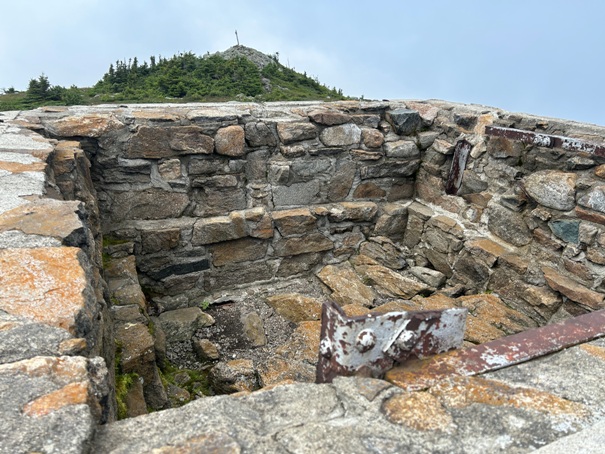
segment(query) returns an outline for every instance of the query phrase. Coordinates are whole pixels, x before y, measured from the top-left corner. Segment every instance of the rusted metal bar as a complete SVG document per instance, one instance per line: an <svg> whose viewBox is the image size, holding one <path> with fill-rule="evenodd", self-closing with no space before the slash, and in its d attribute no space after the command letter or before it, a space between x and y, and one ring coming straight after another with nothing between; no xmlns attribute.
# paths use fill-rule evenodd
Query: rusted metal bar
<svg viewBox="0 0 605 454"><path fill-rule="evenodd" d="M472 146L467 140L461 140L456 143L454 151L453 159L445 188L446 195L456 195L461 185L463 176Z"/></svg>
<svg viewBox="0 0 605 454"><path fill-rule="evenodd" d="M358 375L380 377L397 362L402 362L411 357L424 358L431 355L447 351L462 345L467 312L464 308L446 309L442 311L392 312L384 314L370 314L359 317L348 317L337 304L331 302L323 304L320 347L316 381L320 383L332 382L333 378L339 375Z"/></svg>
<svg viewBox="0 0 605 454"><path fill-rule="evenodd" d="M450 376L472 376L514 365L601 337L605 336L605 310L599 310L554 324L529 330L482 344L432 357L426 360L410 361L387 372L386 379L403 388L410 390L426 389L441 380Z"/></svg>
<svg viewBox="0 0 605 454"><path fill-rule="evenodd" d="M513 140L517 140L524 143L549 148L560 148L571 151L584 152L589 154L593 154L597 156L605 157L605 145L601 145L574 138L547 134L537 133L536 132L496 126L485 126L485 134L490 136L501 137Z"/></svg>

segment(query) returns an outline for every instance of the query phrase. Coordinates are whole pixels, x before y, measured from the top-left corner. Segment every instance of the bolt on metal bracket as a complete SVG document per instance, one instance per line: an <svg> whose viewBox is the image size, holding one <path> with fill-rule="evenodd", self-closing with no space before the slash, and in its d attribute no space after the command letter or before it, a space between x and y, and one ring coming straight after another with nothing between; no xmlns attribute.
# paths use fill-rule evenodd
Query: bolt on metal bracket
<svg viewBox="0 0 605 454"><path fill-rule="evenodd" d="M383 314L372 314L356 317L348 317L337 304L330 302L323 305L319 357L316 373L316 383L329 383L337 376L347 376L358 375L379 378L396 363L402 363L411 357L420 359L456 348L462 345L467 314L467 308L454 308L437 311L390 312Z"/></svg>

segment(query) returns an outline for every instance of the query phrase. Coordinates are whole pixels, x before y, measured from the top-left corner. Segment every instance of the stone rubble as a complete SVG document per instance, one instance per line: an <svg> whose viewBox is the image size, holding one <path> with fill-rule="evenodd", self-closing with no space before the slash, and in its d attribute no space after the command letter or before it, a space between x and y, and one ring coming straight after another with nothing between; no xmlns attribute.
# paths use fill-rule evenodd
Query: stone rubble
<svg viewBox="0 0 605 454"><path fill-rule="evenodd" d="M603 142L604 128L437 101L346 102L304 103L68 107L0 113L0 395L5 403L0 420L0 452L119 452L223 450L237 452L424 452L528 452L590 427L603 417L603 341L597 341L521 365L476 377L452 379L418 392L408 392L384 380L342 378L327 386L312 383L319 342L319 309L324 299L336 300L350 316L376 311L467 307L470 313L465 342L470 345L605 307L605 223L604 158L484 136L486 125L513 127ZM173 383L162 383L159 366L175 358L198 366L201 360L213 363L209 378L216 390L238 393L233 396L200 397L184 389L191 376L175 371ZM458 196L444 194L455 144L464 138L473 145ZM126 396L129 419L116 422L116 365L119 377L137 374ZM195 398L183 407L147 414L147 410L179 405ZM572 436L555 443L578 443ZM227 314L223 322L209 314Z"/></svg>

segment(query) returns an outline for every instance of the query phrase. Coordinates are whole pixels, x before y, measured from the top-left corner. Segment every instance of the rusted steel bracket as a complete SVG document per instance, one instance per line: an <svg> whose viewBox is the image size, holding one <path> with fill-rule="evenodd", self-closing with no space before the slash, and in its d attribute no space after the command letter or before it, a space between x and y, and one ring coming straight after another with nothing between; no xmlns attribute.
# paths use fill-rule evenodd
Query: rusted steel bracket
<svg viewBox="0 0 605 454"><path fill-rule="evenodd" d="M316 379L317 383L330 383L336 375L347 376L356 375L380 377L397 362L401 363L411 357L422 358L462 346L467 313L467 309L455 308L436 311L394 312L382 314L370 314L358 317L348 317L337 304L331 302L323 304L321 334Z"/></svg>
<svg viewBox="0 0 605 454"><path fill-rule="evenodd" d="M445 378L452 376L471 376L511 366L601 337L605 336L605 310L599 310L557 323L525 331L479 345L432 357L422 361L411 361L388 372L386 378L393 383L409 391L424 389Z"/></svg>
<svg viewBox="0 0 605 454"><path fill-rule="evenodd" d="M571 151L584 152L589 154L593 154L597 156L605 157L605 145L600 145L592 143L579 139L561 136L537 133L536 132L495 126L485 126L485 134L490 136L501 137L513 140L517 140L524 143L549 148L560 148Z"/></svg>
<svg viewBox="0 0 605 454"><path fill-rule="evenodd" d="M453 159L445 188L446 195L456 195L461 185L463 176L472 146L467 140L461 140L456 143L454 151Z"/></svg>

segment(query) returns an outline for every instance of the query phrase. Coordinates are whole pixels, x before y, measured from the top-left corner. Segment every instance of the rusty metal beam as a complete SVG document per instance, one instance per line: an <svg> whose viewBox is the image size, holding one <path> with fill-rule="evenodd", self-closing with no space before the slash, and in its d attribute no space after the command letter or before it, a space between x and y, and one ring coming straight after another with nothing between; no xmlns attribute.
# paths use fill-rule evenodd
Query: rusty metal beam
<svg viewBox="0 0 605 454"><path fill-rule="evenodd" d="M395 363L404 361L411 357L422 358L462 346L467 310L463 308L455 308L438 311L391 312L384 314L370 314L358 317L348 317L337 304L330 302L323 305L320 347L316 381L320 383L332 382L333 378L339 375L347 376L356 375L379 377Z"/></svg>
<svg viewBox="0 0 605 454"><path fill-rule="evenodd" d="M445 188L446 195L456 195L461 185L463 176L472 146L467 140L461 140L456 143L452 162Z"/></svg>
<svg viewBox="0 0 605 454"><path fill-rule="evenodd" d="M547 134L537 133L536 132L496 126L485 126L485 134L490 136L501 137L513 140L517 140L527 144L550 148L561 148L567 150L587 153L602 157L605 157L605 145L601 145L574 138Z"/></svg>
<svg viewBox="0 0 605 454"><path fill-rule="evenodd" d="M425 360L410 361L387 372L385 379L403 388L410 390L426 389L442 379L452 376L472 376L517 364L601 337L605 336L605 310L599 310L554 324L529 330L482 344L432 357Z"/></svg>

